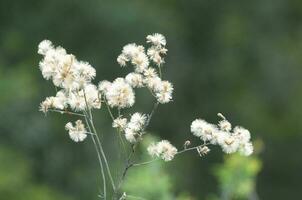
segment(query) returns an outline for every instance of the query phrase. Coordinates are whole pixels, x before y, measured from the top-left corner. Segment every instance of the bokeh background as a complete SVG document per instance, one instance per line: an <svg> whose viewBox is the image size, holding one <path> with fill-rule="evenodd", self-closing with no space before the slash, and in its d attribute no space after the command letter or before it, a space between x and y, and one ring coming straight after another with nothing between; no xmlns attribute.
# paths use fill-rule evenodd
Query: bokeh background
<svg viewBox="0 0 302 200"><path fill-rule="evenodd" d="M144 44L146 35L155 32L163 33L167 38L169 51L164 68L164 77L174 83L175 90L173 103L161 106L152 121L150 131L159 138L170 140L180 148L185 140L190 139L194 144L198 141L189 134L189 127L192 120L199 117L215 123L218 119L215 113L222 112L232 122L248 128L257 144L257 153L249 159L238 157L224 157L219 149L214 148L207 157L201 158L194 152L183 155L167 165L156 163L148 171L144 168L130 174L125 188L130 191L147 194L146 199L209 199L297 199L301 198L302 178L302 122L302 0L258 0L250 1L234 0L230 1L216 0L155 0L151 1L137 0L126 1L122 0L53 0L49 1L37 0L0 0L0 199L7 200L21 199L26 200L70 200L97 199L99 183L97 175L97 165L92 145L89 140L77 145L69 139L63 125L72 118L53 113L45 117L38 109L39 103L47 96L54 95L54 90L50 82L43 80L38 67L41 58L37 53L37 46L41 40L48 39L65 48L80 59L90 62L97 70L96 82L104 79L111 80L118 76L124 76L128 71L120 68L115 61L123 45L132 42ZM103 109L97 113L97 127L101 128L107 140L105 147L113 164L115 157L111 148L114 142L110 136L113 132L110 128L110 120ZM142 112L149 112L152 106L152 99L145 92L137 95L138 104L135 109Z"/></svg>

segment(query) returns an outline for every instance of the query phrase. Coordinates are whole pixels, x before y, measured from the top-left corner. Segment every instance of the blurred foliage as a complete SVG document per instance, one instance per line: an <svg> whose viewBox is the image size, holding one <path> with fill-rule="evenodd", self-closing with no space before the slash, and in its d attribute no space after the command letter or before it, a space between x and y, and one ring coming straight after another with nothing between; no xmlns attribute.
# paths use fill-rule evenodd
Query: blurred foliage
<svg viewBox="0 0 302 200"><path fill-rule="evenodd" d="M235 155L226 156L224 164L217 167L216 172L216 176L218 177L221 190L221 199L247 199L255 190L255 177L259 172L261 168L261 164L260 160L254 157L244 157L237 154L233 154Z"/></svg>
<svg viewBox="0 0 302 200"><path fill-rule="evenodd" d="M256 189L256 179L262 167L262 163L259 158L259 154L263 149L263 142L260 140L254 140L254 152L252 156L247 157L236 154L225 155L223 164L217 164L213 169L215 175L218 180L219 185L220 189L220 195L209 195L208 200L248 200L258 200L259 198Z"/></svg>
<svg viewBox="0 0 302 200"><path fill-rule="evenodd" d="M256 0L252 1L194 0L163 1L159 0L148 1L144 0L86 0L54 0L50 1L38 0L0 0L0 146L13 152L18 152L25 162L31 163L29 175L33 185L43 185L42 190L60 191L63 195L56 198L65 200L65 195L75 200L97 199L99 180L95 176L97 169L94 152L90 141L80 144L71 143L64 129L64 123L76 118L52 113L45 118L38 110L39 103L47 96L54 94L54 89L42 77L38 69L39 57L36 52L38 43L45 38L52 40L57 45L61 45L80 59L90 62L97 70L97 80L111 80L117 76L123 76L129 71L119 68L115 61L123 45L129 42L143 43L145 35L155 32L163 33L167 38L169 51L164 70L164 78L172 81L175 87L174 102L160 107L151 123L150 129L162 138L169 139L177 146L181 146L185 140L190 139L189 126L192 120L198 117L215 121L217 112L222 112L232 122L250 129L253 138L261 136L266 146L260 157L263 161L262 170L257 180L257 191L261 199L300 199L302 157L294 153L301 151L302 135L302 91L302 0ZM194 153L181 156L168 166L167 172L171 173L172 193L183 191L199 200L218 190L218 184L215 179L209 172L212 164L222 161L221 151L213 151L204 159L198 159ZM110 153L110 162L114 163L117 158L113 152L115 142L110 127L110 119L102 108L95 116L105 142L106 151ZM145 93L137 93L138 105L134 108L141 112L150 112L152 101ZM11 169L1 162L0 166L2 173ZM11 156L11 162L18 163L18 157ZM17 168L14 174L22 173L23 168ZM0 179L0 186L6 189L5 182ZM5 175L14 180L13 172ZM11 196L11 200L20 199Z"/></svg>
<svg viewBox="0 0 302 200"><path fill-rule="evenodd" d="M64 195L59 191L53 189L46 185L40 184L32 179L33 173L33 169L32 169L28 159L24 158L22 155L7 147L0 147L0 183L0 191L1 199L13 199L36 200L58 200L56 199L65 200L71 200Z"/></svg>

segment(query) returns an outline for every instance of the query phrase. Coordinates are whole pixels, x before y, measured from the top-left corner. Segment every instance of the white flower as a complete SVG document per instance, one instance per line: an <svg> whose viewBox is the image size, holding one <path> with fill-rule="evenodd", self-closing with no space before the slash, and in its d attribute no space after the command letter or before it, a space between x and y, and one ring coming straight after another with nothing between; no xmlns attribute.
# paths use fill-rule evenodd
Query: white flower
<svg viewBox="0 0 302 200"><path fill-rule="evenodd" d="M149 64L149 60L146 54L143 46L137 45L134 43L130 44L128 44L123 47L122 54L118 56L117 60L118 62L122 67L125 66L128 61L132 61L131 62L134 66L136 72L141 73L147 68Z"/></svg>
<svg viewBox="0 0 302 200"><path fill-rule="evenodd" d="M71 109L75 111L81 111L85 110L86 106L85 99L83 95L83 92L71 92L69 93L68 104L69 104Z"/></svg>
<svg viewBox="0 0 302 200"><path fill-rule="evenodd" d="M53 107L58 109L63 110L67 107L67 98L64 92L62 91L58 91L56 95L57 96L53 98Z"/></svg>
<svg viewBox="0 0 302 200"><path fill-rule="evenodd" d="M121 117L114 119L114 120L112 124L112 127L115 128L122 130L124 130L126 128L127 124L127 120L126 118L122 118Z"/></svg>
<svg viewBox="0 0 302 200"><path fill-rule="evenodd" d="M47 97L44 101L40 103L40 107L39 110L45 113L47 113L50 108L53 108L54 97Z"/></svg>
<svg viewBox="0 0 302 200"><path fill-rule="evenodd" d="M216 130L218 131L213 131L212 134L211 138L210 143L214 145L216 144L220 144L224 142L223 141L229 134L230 136L230 133L225 131L223 131L219 130L221 131Z"/></svg>
<svg viewBox="0 0 302 200"><path fill-rule="evenodd" d="M132 44L128 44L123 47L122 54L126 57L131 59L132 57L137 55L139 53L144 51L144 48L142 46L138 46L134 43L130 43Z"/></svg>
<svg viewBox="0 0 302 200"><path fill-rule="evenodd" d="M247 143L249 142L251 137L250 132L246 129L242 127L236 126L233 131L234 132L233 135L238 138L238 139L240 142L241 143Z"/></svg>
<svg viewBox="0 0 302 200"><path fill-rule="evenodd" d="M149 61L147 55L143 52L141 52L132 57L131 61L135 68L135 71L139 73L141 73L146 69L147 69L149 65Z"/></svg>
<svg viewBox="0 0 302 200"><path fill-rule="evenodd" d="M130 143L134 143L138 142L141 136L140 133L139 133L136 131L132 129L127 127L125 130L125 136L126 140L130 142Z"/></svg>
<svg viewBox="0 0 302 200"><path fill-rule="evenodd" d="M49 108L55 108L61 110L65 110L63 109L67 107L67 98L64 92L62 91L58 91L55 97L48 97L40 104L40 108L39 110L45 113L47 113Z"/></svg>
<svg viewBox="0 0 302 200"><path fill-rule="evenodd" d="M135 143L138 142L138 141L144 133L143 132L145 126L146 120L147 119L146 116L140 113L134 113L131 117L129 122L125 130L125 136L127 140L131 143Z"/></svg>
<svg viewBox="0 0 302 200"><path fill-rule="evenodd" d="M38 52L44 56L43 60L39 64L40 69L44 78L48 80L51 79L53 83L56 87L60 87L64 89L69 92L70 91L77 90L83 88L85 85L90 83L92 79L96 76L96 72L94 68L90 64L86 62L78 61L72 54L67 54L65 50L61 47L53 48L51 41L45 40L40 43Z"/></svg>
<svg viewBox="0 0 302 200"><path fill-rule="evenodd" d="M138 87L137 88L143 87L143 76L141 74L135 73L129 73L125 78L125 80L134 88Z"/></svg>
<svg viewBox="0 0 302 200"><path fill-rule="evenodd" d="M100 95L98 91L96 86L92 84L87 84L89 85L86 85L83 92L85 92L84 101L86 96L86 100L89 108L91 108L100 109L101 105Z"/></svg>
<svg viewBox="0 0 302 200"><path fill-rule="evenodd" d="M220 141L220 146L221 146L223 151L228 154L233 153L235 153L238 149L240 144L237 138L231 135L225 135L225 138Z"/></svg>
<svg viewBox="0 0 302 200"><path fill-rule="evenodd" d="M107 90L105 94L107 101L110 107L114 107L123 108L130 107L134 104L135 100L135 95L133 90L131 86L122 78L117 78L113 83L109 85Z"/></svg>
<svg viewBox="0 0 302 200"><path fill-rule="evenodd" d="M149 77L144 79L144 82L148 88L152 90L152 91L156 91L160 90L162 81L158 76L154 76L156 77Z"/></svg>
<svg viewBox="0 0 302 200"><path fill-rule="evenodd" d="M147 41L147 43L152 43L152 45L158 46L162 46L160 45L164 46L166 45L166 41L165 37L161 34L157 33L153 33L155 34L149 35L146 37Z"/></svg>
<svg viewBox="0 0 302 200"><path fill-rule="evenodd" d="M224 120L219 121L219 124L218 125L221 130L226 131L231 131L232 127L231 123L228 121L224 119Z"/></svg>
<svg viewBox="0 0 302 200"><path fill-rule="evenodd" d="M62 59L66 56L66 52L64 49L60 48L55 48L57 49L49 49L46 53L43 60L39 63L39 66L43 76L46 80L48 80L55 76L60 65L62 65Z"/></svg>
<svg viewBox="0 0 302 200"><path fill-rule="evenodd" d="M127 63L129 60L130 59L126 58L128 57L123 54L121 54L117 57L117 61L118 63L121 67L125 67Z"/></svg>
<svg viewBox="0 0 302 200"><path fill-rule="evenodd" d="M86 84L88 84L91 80L95 78L96 74L96 71L89 63L80 61L81 62L76 62L74 63L74 67L76 71L76 80L81 87L82 87Z"/></svg>
<svg viewBox="0 0 302 200"><path fill-rule="evenodd" d="M253 147L252 143L248 142L249 143L244 143L244 144L240 146L239 150L240 154L245 155L243 156L248 156L252 154L253 152Z"/></svg>
<svg viewBox="0 0 302 200"><path fill-rule="evenodd" d="M146 116L146 115L139 113L135 113L131 116L130 120L130 124L134 124L134 125L139 127L138 129L144 128L142 127L145 125L147 117Z"/></svg>
<svg viewBox="0 0 302 200"><path fill-rule="evenodd" d="M80 142L84 140L85 140L86 136L87 138L86 130L84 126L84 125L81 120L77 120L75 123L75 126L73 126L71 122L70 122L65 125L65 129L69 131L69 135L72 140L76 142Z"/></svg>
<svg viewBox="0 0 302 200"><path fill-rule="evenodd" d="M147 55L149 56L150 60L151 60L159 66L164 63L164 59L165 58L161 57L167 53L167 49L163 47L159 46L151 46L147 51Z"/></svg>
<svg viewBox="0 0 302 200"><path fill-rule="evenodd" d="M38 53L42 55L46 55L46 54L49 50L53 49L53 45L52 45L51 41L47 40L43 40L38 46Z"/></svg>
<svg viewBox="0 0 302 200"><path fill-rule="evenodd" d="M110 87L112 83L106 80L102 81L101 81L98 86L99 91L100 91L104 94L105 94L109 91L108 90Z"/></svg>
<svg viewBox="0 0 302 200"><path fill-rule="evenodd" d="M148 153L152 156L154 157L154 156L162 158L165 161L171 161L177 153L177 149L168 141L167 140L163 140L155 144L151 144L147 149Z"/></svg>
<svg viewBox="0 0 302 200"><path fill-rule="evenodd" d="M150 144L148 148L147 149L147 150L150 156L151 155L153 157L159 157L160 156L160 152L158 151L157 144L153 143L151 144Z"/></svg>
<svg viewBox="0 0 302 200"><path fill-rule="evenodd" d="M191 125L191 131L193 134L194 135L201 138L204 141L211 141L213 137L213 133L217 132L217 127L216 129L215 125L208 123L205 121L201 119L197 119L193 121Z"/></svg>
<svg viewBox="0 0 302 200"><path fill-rule="evenodd" d="M170 102L172 99L173 86L170 82L166 81L161 81L161 82L157 87L155 90L156 96L158 101L163 104L166 103Z"/></svg>
<svg viewBox="0 0 302 200"><path fill-rule="evenodd" d="M72 55L65 55L60 61L59 65L57 66L56 73L53 77L53 82L55 86L63 88L67 90L75 90L79 88L79 83L75 80L77 80L77 72L75 68L74 67L75 57Z"/></svg>
<svg viewBox="0 0 302 200"><path fill-rule="evenodd" d="M154 68L150 67L146 69L145 69L143 73L144 75L147 79L150 78L157 77L158 76L156 70Z"/></svg>

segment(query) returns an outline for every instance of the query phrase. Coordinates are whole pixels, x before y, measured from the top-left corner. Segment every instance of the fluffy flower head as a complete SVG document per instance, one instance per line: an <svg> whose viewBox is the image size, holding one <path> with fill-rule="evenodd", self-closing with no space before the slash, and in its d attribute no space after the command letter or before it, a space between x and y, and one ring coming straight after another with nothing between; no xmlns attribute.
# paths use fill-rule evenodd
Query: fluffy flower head
<svg viewBox="0 0 302 200"><path fill-rule="evenodd" d="M177 150L170 142L166 140L163 140L154 145L154 143L149 146L147 150L150 155L154 157L159 157L163 159L165 161L170 161L173 159L177 152Z"/></svg>
<svg viewBox="0 0 302 200"><path fill-rule="evenodd" d="M75 123L75 127L71 122L69 122L65 125L65 129L68 130L70 138L75 142L80 142L86 139L87 135L86 133L87 133L84 125L81 120L77 120Z"/></svg>

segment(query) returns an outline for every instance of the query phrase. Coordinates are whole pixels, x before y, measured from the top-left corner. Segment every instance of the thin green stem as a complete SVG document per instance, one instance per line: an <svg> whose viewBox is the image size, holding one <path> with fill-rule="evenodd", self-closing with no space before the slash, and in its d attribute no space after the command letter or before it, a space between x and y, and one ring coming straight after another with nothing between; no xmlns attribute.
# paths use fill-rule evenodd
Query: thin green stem
<svg viewBox="0 0 302 200"><path fill-rule="evenodd" d="M123 172L121 180L119 184L118 188L120 188L128 171L131 167L136 165L131 162L131 158L135 153L135 148L132 148L132 150L127 160L126 166ZM153 116L157 108L158 108L159 102L157 102L159 101L155 102L152 110L148 116L147 122L146 123L143 129L144 132L150 123L151 119Z"/></svg>
<svg viewBox="0 0 302 200"><path fill-rule="evenodd" d="M144 165L146 165L154 162L159 160L161 159L158 158L151 160L139 163L132 164L133 167Z"/></svg>
<svg viewBox="0 0 302 200"><path fill-rule="evenodd" d="M96 152L97 152L97 155L100 167L101 167L101 171L103 182L103 191L104 189L103 194L105 200L106 198L106 179L104 171L104 169L102 161L99 150L98 149L96 142L94 138L94 135L91 136ZM86 114L84 114L85 118L86 124L90 132L91 132L91 130Z"/></svg>
<svg viewBox="0 0 302 200"><path fill-rule="evenodd" d="M148 200L142 197L135 196L131 195L126 195L127 198L131 199L144 200Z"/></svg>
<svg viewBox="0 0 302 200"><path fill-rule="evenodd" d="M116 191L116 188L111 174L108 162L105 154L101 143L96 129L94 125L93 118L91 110L88 105L86 96L85 91L84 89L84 96L86 107L87 111L88 110L90 118L89 121L93 131L95 134L96 140L99 147L99 149L103 158L103 160L104 160L107 172L112 185L114 192Z"/></svg>
<svg viewBox="0 0 302 200"><path fill-rule="evenodd" d="M98 143L100 151L105 163L106 169L112 185L114 191L116 191L116 189L112 176L109 166L107 159L102 146L96 130L92 119L90 121L93 131L96 135L95 135L97 143Z"/></svg>
<svg viewBox="0 0 302 200"><path fill-rule="evenodd" d="M200 147L203 147L208 145L211 143L204 143L204 144L189 148L183 149L183 150L178 152L176 155L178 155L188 151L195 150Z"/></svg>
<svg viewBox="0 0 302 200"><path fill-rule="evenodd" d="M162 78L162 73L161 66L159 64L158 67L160 78Z"/></svg>
<svg viewBox="0 0 302 200"><path fill-rule="evenodd" d="M158 107L159 103L158 101L156 102L155 102L152 110L148 116L148 117L147 121L143 130L145 130L148 126L150 123L151 119L153 116Z"/></svg>
<svg viewBox="0 0 302 200"><path fill-rule="evenodd" d="M85 91L86 90L82 90L84 91L84 97L87 111L89 112L90 119L88 121L87 119L87 112L86 112L85 116L86 116L85 118L86 122L89 122L92 127L92 129L95 134L93 138L93 140L95 136L96 138L97 144L101 153L102 156L105 163L108 175L111 181L112 186L114 191L115 191L115 186L110 172L107 160L105 155L100 141L96 130L93 122L92 115L91 111L88 105L86 96ZM89 125L89 123L88 124L90 131L91 129Z"/></svg>
<svg viewBox="0 0 302 200"><path fill-rule="evenodd" d="M183 150L176 153L175 156L176 156L188 151L195 150L200 147L203 147L211 143L204 143L204 144L189 148L183 149ZM155 162L153 161L161 160L158 158L151 160L140 163L135 163L131 165L135 167L136 166L146 165Z"/></svg>
<svg viewBox="0 0 302 200"><path fill-rule="evenodd" d="M84 115L82 114L69 111L54 109L48 109L48 111L55 112L62 114L66 114L79 116L84 117Z"/></svg>
<svg viewBox="0 0 302 200"><path fill-rule="evenodd" d="M108 104L106 100L103 102L105 103L109 114L112 120L113 122L115 118L116 117L114 117Z"/></svg>

